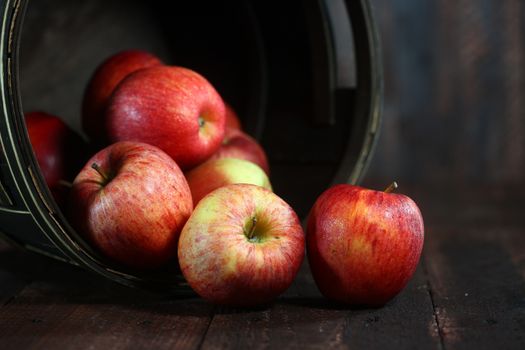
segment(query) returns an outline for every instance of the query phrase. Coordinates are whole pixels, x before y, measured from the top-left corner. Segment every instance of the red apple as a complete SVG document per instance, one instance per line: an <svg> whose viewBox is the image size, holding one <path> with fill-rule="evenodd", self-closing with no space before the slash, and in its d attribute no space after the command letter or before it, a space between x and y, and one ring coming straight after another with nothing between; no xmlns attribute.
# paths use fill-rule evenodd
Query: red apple
<svg viewBox="0 0 525 350"><path fill-rule="evenodd" d="M181 270L188 283L200 296L214 303L233 305L254 305L269 302L285 291L290 285L295 277L304 258L304 234L297 216L290 206L272 192L259 186L247 184L233 184L215 190L200 201L181 233L178 254Z"/></svg>
<svg viewBox="0 0 525 350"><path fill-rule="evenodd" d="M417 206L409 197L399 194L371 190L346 184L334 185L319 196L310 213L307 226L307 249L310 266L316 283L323 295L339 302L355 305L380 306L386 303L401 291L409 281L417 266L423 246L424 234L423 219Z"/></svg>
<svg viewBox="0 0 525 350"><path fill-rule="evenodd" d="M268 175L270 172L267 157L264 150L257 142L257 141L242 131L237 129L230 128L226 128L223 141L219 149L213 154L212 159L229 158L237 158L246 160L254 163L261 167Z"/></svg>
<svg viewBox="0 0 525 350"><path fill-rule="evenodd" d="M234 110L229 104L225 104L226 111L225 118L225 125L227 128L231 128L235 129L242 130L242 128L240 120L238 116Z"/></svg>
<svg viewBox="0 0 525 350"><path fill-rule="evenodd" d="M207 161L188 172L186 176L192 194L194 206L205 196L209 193L218 188L226 185L238 183L246 183L261 186L267 189L272 190L270 182L264 171L254 163L240 159L232 158L223 158L219 159L212 159Z"/></svg>
<svg viewBox="0 0 525 350"><path fill-rule="evenodd" d="M198 73L182 67L160 66L141 70L131 74L120 83L109 102L107 113L107 125L111 141L127 140L145 142L159 147L174 159L181 168L185 170L194 167L209 158L219 147L224 136L225 108L222 99L210 83Z"/></svg>
<svg viewBox="0 0 525 350"><path fill-rule="evenodd" d="M126 50L118 53L110 57L98 66L91 79L84 94L82 109L82 127L91 140L100 144L106 142L106 137L104 127L104 112L108 101L116 86L127 76L131 73L144 68L160 65L162 64L161 60L150 53L138 50Z"/></svg>
<svg viewBox="0 0 525 350"><path fill-rule="evenodd" d="M147 144L134 142L118 142L100 151L83 168L74 181L70 197L70 215L73 225L103 254L117 262L131 267L143 269L158 267L176 257L178 237L183 226L190 215L193 207L190 190L182 172L175 162L166 154L156 147Z"/></svg>
<svg viewBox="0 0 525 350"><path fill-rule="evenodd" d="M68 187L64 185L64 182L71 182L85 161L86 153L86 144L83 139L58 117L44 112L30 112L25 114L25 120L28 133L36 158L43 176L57 203L62 206L67 196Z"/></svg>

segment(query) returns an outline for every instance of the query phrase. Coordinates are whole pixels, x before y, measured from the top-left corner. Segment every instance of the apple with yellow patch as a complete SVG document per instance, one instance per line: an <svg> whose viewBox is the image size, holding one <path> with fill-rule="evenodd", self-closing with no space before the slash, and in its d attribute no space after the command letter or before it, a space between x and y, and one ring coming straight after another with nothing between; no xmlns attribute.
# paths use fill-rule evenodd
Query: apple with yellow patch
<svg viewBox="0 0 525 350"><path fill-rule="evenodd" d="M317 286L325 297L347 304L373 306L381 306L398 294L406 285L415 271L422 251L424 236L424 228L422 216L415 202L405 195L390 193L396 186L394 182L386 191L376 191L346 184L335 185L322 193L315 203L309 215L307 227L307 249L310 266Z"/></svg>
<svg viewBox="0 0 525 350"><path fill-rule="evenodd" d="M272 192L259 186L247 184L234 184L219 188L201 200L183 229L180 237L178 254L181 271L191 287L202 297L214 303L232 305L255 305L269 302L285 291L292 283L304 258L304 234L298 216L287 203Z"/></svg>
<svg viewBox="0 0 525 350"><path fill-rule="evenodd" d="M246 183L261 186L269 190L273 190L271 184L265 172L257 165L251 162L245 160L234 158L222 158L218 159L210 159L187 173L186 178L191 191L194 205L195 205L205 196L209 193L218 188L226 185L238 183Z"/></svg>
<svg viewBox="0 0 525 350"><path fill-rule="evenodd" d="M232 128L226 127L224 138L220 147L212 156L210 159L229 158L234 158L243 159L255 163L269 175L270 171L268 160L265 152L261 145L257 141L247 134L240 130Z"/></svg>

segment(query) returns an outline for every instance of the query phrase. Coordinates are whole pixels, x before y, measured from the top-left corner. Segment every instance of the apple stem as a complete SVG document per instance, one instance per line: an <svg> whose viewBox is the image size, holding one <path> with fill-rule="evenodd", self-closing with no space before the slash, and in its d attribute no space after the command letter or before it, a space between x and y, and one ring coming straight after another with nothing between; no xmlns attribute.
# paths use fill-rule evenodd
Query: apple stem
<svg viewBox="0 0 525 350"><path fill-rule="evenodd" d="M257 223L257 219L255 216L251 218L252 220L252 224L250 228L250 230L247 236L248 240L252 240L255 232L255 228Z"/></svg>
<svg viewBox="0 0 525 350"><path fill-rule="evenodd" d="M108 178L101 169L99 165L95 162L96 163L92 163L91 167L98 172L101 177L102 177L104 182L107 182L108 180Z"/></svg>
<svg viewBox="0 0 525 350"><path fill-rule="evenodd" d="M199 127L201 128L205 125L205 121L204 118L200 117L199 116L198 121Z"/></svg>
<svg viewBox="0 0 525 350"><path fill-rule="evenodd" d="M390 193L397 189L398 187L398 185L396 181L394 181L383 191L386 193Z"/></svg>

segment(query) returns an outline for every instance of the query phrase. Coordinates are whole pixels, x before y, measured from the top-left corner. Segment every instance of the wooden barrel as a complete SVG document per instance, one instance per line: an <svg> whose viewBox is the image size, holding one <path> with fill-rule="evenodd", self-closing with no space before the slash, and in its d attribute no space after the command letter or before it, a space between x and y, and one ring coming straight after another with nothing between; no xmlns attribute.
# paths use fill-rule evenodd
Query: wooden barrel
<svg viewBox="0 0 525 350"><path fill-rule="evenodd" d="M183 293L188 291L181 275L169 269L147 274L114 266L86 245L68 223L52 198L40 172L29 142L23 116L24 111L42 110L59 116L80 133L80 106L85 87L96 66L107 57L123 49L135 48L150 51L167 63L191 68L208 78L227 102L238 112L245 130L259 140L268 153L274 190L294 207L303 219L317 196L332 183L341 182L357 183L364 173L371 156L379 127L382 107L382 73L377 35L368 1L334 0L271 2L240 0L226 2L196 1L189 2L122 0L115 1L91 0L41 2L24 0L4 0L2 4L0 95L2 99L0 129L1 144L0 161L0 231L4 237L28 249L81 266L124 284Z"/></svg>

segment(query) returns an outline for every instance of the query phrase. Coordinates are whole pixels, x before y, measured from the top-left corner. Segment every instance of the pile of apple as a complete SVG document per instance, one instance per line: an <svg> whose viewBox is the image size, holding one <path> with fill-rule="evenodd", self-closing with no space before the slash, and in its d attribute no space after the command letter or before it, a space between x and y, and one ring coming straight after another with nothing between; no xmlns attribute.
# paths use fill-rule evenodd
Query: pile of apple
<svg viewBox="0 0 525 350"><path fill-rule="evenodd" d="M147 271L175 262L191 287L202 297L212 302L233 305L254 305L272 301L291 285L303 261L306 248L312 273L319 288L326 297L343 303L376 306L386 303L403 289L415 271L423 245L423 221L417 205L406 196L391 193L391 188L382 192L345 184L332 186L317 199L309 215L306 235L294 210L273 192L269 179L269 165L263 148L243 131L235 113L203 76L187 68L167 65L150 53L135 50L118 53L98 66L87 87L82 108L82 127L89 140L89 145L57 117L41 112L27 113L26 120L29 136L43 174L53 195L79 233L97 250L116 264Z"/></svg>

